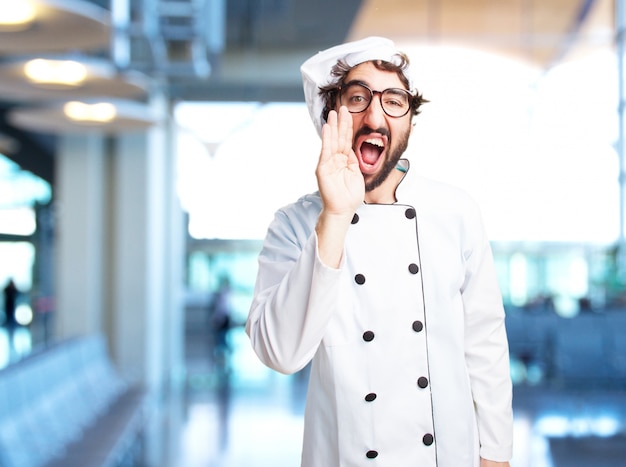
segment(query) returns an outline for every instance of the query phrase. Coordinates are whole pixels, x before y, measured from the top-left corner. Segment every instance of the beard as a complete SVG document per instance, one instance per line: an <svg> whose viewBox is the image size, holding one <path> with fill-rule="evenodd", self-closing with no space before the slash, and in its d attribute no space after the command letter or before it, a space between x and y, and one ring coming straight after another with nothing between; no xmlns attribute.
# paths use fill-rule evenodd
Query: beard
<svg viewBox="0 0 626 467"><path fill-rule="evenodd" d="M410 127L404 133L400 134L396 146L390 148L387 159L382 166L379 173L375 174L373 178L368 182L365 183L365 191L369 192L380 186L385 181L389 175L395 168L398 162L408 147L408 143L411 132ZM362 134L367 134L375 132L389 136L389 131L386 129L372 130L366 127L360 129L355 136L355 139Z"/></svg>

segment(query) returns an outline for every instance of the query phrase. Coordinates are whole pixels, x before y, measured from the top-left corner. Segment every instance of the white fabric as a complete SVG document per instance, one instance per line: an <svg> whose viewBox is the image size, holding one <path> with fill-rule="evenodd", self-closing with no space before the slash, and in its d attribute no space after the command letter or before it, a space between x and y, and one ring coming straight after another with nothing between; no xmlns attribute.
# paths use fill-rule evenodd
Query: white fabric
<svg viewBox="0 0 626 467"><path fill-rule="evenodd" d="M327 268L319 259L314 229L322 203L317 192L279 210L269 229L259 260L259 273L246 329L256 354L267 366L288 375L312 362L306 410L302 467L390 466L453 467L478 467L479 456L498 461L510 460L512 452L512 395L503 309L491 252L477 207L462 191L416 176L409 172L397 190L398 203L394 205L363 205L358 211L359 221L350 228L340 269ZM435 444L426 447L421 438L428 433L434 434ZM417 213L416 219L406 219L405 210L412 205ZM376 336L371 342L364 341L361 334L370 329ZM422 332L415 332L411 324L418 319L425 325ZM428 379L428 387L420 388L416 383L420 375ZM407 266L412 263L419 265L419 273L411 274ZM363 397L370 392L378 394L375 400L367 403ZM376 459L365 458L368 450L378 451ZM364 274L365 284L355 282L355 274Z"/></svg>
<svg viewBox="0 0 626 467"><path fill-rule="evenodd" d="M319 88L330 83L332 78L330 73L332 67L341 59L352 67L371 60L382 60L398 64L398 52L392 40L380 37L369 37L364 39L339 45L320 52L308 59L301 67L305 99L309 113L320 136L322 127L325 122L322 117L324 105L323 101L319 94ZM413 82L409 69L406 69L405 75L409 81L409 90L413 90Z"/></svg>

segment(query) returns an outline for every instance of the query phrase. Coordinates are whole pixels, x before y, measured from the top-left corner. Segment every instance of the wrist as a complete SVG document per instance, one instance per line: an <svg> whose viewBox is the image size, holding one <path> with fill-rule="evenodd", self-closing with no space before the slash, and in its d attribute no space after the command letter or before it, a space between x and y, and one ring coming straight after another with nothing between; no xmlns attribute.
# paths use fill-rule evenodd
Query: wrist
<svg viewBox="0 0 626 467"><path fill-rule="evenodd" d="M318 253L321 261L329 267L338 268L341 262L346 234L351 223L354 213L346 213L340 214L336 213L332 213L322 210L319 216L315 231L317 235L318 245Z"/></svg>
<svg viewBox="0 0 626 467"><path fill-rule="evenodd" d="M480 467L510 467L510 463L508 462L503 462L493 461L482 458L481 457Z"/></svg>

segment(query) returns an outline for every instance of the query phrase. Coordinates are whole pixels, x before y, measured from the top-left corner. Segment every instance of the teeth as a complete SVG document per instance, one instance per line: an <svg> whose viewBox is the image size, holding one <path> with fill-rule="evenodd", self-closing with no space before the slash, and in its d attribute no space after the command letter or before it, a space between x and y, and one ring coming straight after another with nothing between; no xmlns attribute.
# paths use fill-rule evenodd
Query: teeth
<svg viewBox="0 0 626 467"><path fill-rule="evenodd" d="M373 139L368 139L364 142L380 147L384 147L384 144L382 140L377 138L371 138Z"/></svg>

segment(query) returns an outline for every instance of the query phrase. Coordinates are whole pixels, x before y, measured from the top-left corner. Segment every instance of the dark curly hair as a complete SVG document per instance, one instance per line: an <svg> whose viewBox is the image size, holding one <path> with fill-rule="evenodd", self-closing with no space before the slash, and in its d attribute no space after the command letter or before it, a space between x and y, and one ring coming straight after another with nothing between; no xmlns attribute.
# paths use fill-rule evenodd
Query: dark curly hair
<svg viewBox="0 0 626 467"><path fill-rule="evenodd" d="M324 121L326 121L330 110L334 109L336 104L340 87L345 82L345 78L353 67L349 66L345 61L339 60L337 64L332 67L331 71L332 81L328 84L319 88L319 94L324 101L324 108L322 114ZM409 82L404 72L408 69L409 59L403 52L398 52L399 64L381 60L373 60L371 61L378 70L392 72L396 73L405 87L409 89ZM417 91L411 101L411 115L416 117L420 112L419 108L422 104L429 102Z"/></svg>

